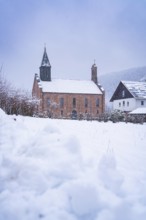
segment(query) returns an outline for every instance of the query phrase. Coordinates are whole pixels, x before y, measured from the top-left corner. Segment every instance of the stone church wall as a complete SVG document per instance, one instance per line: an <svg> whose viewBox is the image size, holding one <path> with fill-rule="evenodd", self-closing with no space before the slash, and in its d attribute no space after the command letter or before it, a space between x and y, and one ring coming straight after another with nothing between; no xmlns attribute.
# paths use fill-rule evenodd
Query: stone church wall
<svg viewBox="0 0 146 220"><path fill-rule="evenodd" d="M71 117L73 112L75 112L77 113L77 117L84 116L84 117L88 115L93 117L97 117L99 114L103 113L104 109L103 95L99 95L79 94L68 94L48 93L44 93L43 98L42 106L42 110L46 116L52 117L55 118L69 118ZM63 105L61 107L60 99L63 99L64 101ZM76 100L76 105L74 105L75 103L73 103L73 99L75 99ZM85 107L85 99L88 100ZM97 105L97 100L98 98L99 106L97 106Z"/></svg>

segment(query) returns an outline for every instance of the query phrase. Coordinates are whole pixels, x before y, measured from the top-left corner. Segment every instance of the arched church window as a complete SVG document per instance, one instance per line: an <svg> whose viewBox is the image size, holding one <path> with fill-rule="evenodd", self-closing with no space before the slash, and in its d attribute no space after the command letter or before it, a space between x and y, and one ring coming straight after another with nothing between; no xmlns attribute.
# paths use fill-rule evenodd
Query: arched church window
<svg viewBox="0 0 146 220"><path fill-rule="evenodd" d="M62 96L60 99L60 107L63 108L64 106L64 98Z"/></svg>
<svg viewBox="0 0 146 220"><path fill-rule="evenodd" d="M47 106L50 107L51 103L51 101L49 97L47 100Z"/></svg>
<svg viewBox="0 0 146 220"><path fill-rule="evenodd" d="M96 101L96 107L99 107L99 98L97 98Z"/></svg>
<svg viewBox="0 0 146 220"><path fill-rule="evenodd" d="M76 98L73 98L73 108L77 107L76 106Z"/></svg>
<svg viewBox="0 0 146 220"><path fill-rule="evenodd" d="M89 99L85 98L85 107L88 107L88 100Z"/></svg>

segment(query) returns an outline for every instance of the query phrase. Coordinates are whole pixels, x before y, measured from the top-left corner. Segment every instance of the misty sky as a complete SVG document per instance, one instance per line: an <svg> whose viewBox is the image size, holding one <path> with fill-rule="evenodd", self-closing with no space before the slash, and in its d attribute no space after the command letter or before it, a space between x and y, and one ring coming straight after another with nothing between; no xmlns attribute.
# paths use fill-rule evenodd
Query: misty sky
<svg viewBox="0 0 146 220"><path fill-rule="evenodd" d="M52 78L82 79L90 79L90 73L91 67L95 58L99 74L135 67L146 66L146 0L0 0L0 65L3 73L10 82L17 87L31 89L33 83L34 73L39 73L39 69L41 62L45 43L52 68Z"/></svg>

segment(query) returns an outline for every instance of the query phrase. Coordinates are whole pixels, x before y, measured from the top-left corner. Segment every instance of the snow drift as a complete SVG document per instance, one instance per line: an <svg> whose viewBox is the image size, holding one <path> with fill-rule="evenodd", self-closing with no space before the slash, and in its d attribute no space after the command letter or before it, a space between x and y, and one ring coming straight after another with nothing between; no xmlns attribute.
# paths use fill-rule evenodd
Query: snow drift
<svg viewBox="0 0 146 220"><path fill-rule="evenodd" d="M8 116L0 109L0 219L3 220L35 220L39 219L48 220L118 220L144 220L146 215L146 151L146 124L141 125L120 123L115 124L107 123L80 121L57 120L33 118L18 116Z"/></svg>

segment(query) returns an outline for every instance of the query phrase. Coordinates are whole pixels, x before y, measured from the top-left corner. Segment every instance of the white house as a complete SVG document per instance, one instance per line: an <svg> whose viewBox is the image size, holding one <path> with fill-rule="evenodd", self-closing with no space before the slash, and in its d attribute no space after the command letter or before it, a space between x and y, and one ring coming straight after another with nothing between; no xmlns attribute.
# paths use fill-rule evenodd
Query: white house
<svg viewBox="0 0 146 220"><path fill-rule="evenodd" d="M121 81L115 91L110 101L113 102L113 109L116 110L116 109L119 110L123 111L128 112L132 111L138 108L146 108L146 82L130 81Z"/></svg>

